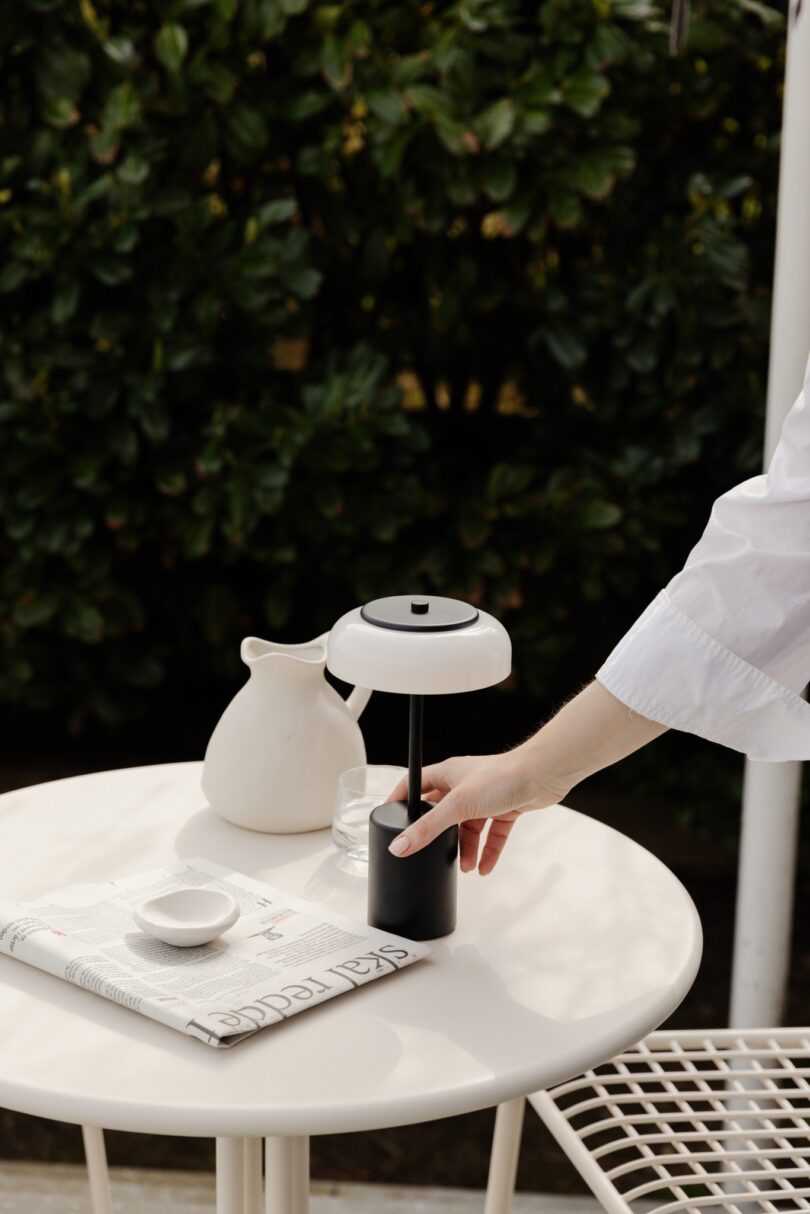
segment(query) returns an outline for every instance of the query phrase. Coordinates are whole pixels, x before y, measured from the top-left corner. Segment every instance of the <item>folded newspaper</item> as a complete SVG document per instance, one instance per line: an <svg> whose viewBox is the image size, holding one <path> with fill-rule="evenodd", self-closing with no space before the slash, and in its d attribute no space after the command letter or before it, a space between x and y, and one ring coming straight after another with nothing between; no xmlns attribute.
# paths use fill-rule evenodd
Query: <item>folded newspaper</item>
<svg viewBox="0 0 810 1214"><path fill-rule="evenodd" d="M428 947L361 924L210 861L198 858L103 884L72 886L37 900L12 904L0 902L0 951L96 993L216 1047L228 1047L307 1008L411 964L430 953ZM227 934L206 945L184 948L165 944L137 929L131 913L140 902L175 889L195 886L229 893L239 904L241 916Z"/></svg>

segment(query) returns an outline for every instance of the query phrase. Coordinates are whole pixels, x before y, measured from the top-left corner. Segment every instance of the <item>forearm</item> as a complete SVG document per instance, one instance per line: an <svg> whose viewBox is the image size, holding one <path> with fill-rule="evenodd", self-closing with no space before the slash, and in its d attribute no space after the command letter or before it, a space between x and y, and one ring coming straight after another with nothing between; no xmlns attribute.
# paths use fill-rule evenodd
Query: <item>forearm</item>
<svg viewBox="0 0 810 1214"><path fill-rule="evenodd" d="M454 822L461 825L461 864L464 872L475 868L484 820L492 819L478 868L482 875L491 871L519 814L557 803L583 778L625 757L665 731L667 727L637 714L595 681L584 688L532 737L512 750L496 755L458 756L422 770L422 792L435 790L437 803L390 844L393 855L404 856L423 848ZM402 800L407 794L407 777L391 792L389 800Z"/></svg>
<svg viewBox="0 0 810 1214"><path fill-rule="evenodd" d="M665 732L667 727L645 717L629 708L594 680L563 706L555 716L514 752L526 766L529 772L536 772L541 780L564 793L590 775L619 761Z"/></svg>

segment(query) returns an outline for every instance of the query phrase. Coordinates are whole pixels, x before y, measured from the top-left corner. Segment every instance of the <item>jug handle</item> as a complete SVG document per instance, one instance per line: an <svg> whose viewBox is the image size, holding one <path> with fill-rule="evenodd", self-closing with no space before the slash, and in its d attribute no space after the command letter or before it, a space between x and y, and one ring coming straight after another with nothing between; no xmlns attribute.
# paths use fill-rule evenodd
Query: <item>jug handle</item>
<svg viewBox="0 0 810 1214"><path fill-rule="evenodd" d="M358 686L353 689L345 701L347 708L356 721L359 718L370 698L372 693L371 689L364 688Z"/></svg>

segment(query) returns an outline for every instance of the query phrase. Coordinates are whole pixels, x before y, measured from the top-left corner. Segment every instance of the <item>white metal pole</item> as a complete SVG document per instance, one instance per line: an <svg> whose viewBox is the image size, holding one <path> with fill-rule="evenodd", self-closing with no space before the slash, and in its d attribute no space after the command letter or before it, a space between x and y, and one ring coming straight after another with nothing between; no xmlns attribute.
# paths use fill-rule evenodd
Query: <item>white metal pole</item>
<svg viewBox="0 0 810 1214"><path fill-rule="evenodd" d="M216 1214L243 1214L244 1204L245 1156L244 1140L240 1138L226 1137L216 1137Z"/></svg>
<svg viewBox="0 0 810 1214"><path fill-rule="evenodd" d="M525 1099L520 1097L497 1107L485 1205L485 1214L509 1214L513 1198L518 1163L525 1104Z"/></svg>
<svg viewBox="0 0 810 1214"><path fill-rule="evenodd" d="M83 1125L82 1129L90 1192L92 1214L112 1214L113 1207L103 1128Z"/></svg>
<svg viewBox="0 0 810 1214"><path fill-rule="evenodd" d="M266 1214L308 1214L309 1206L309 1137L267 1137L265 1145L265 1188Z"/></svg>
<svg viewBox="0 0 810 1214"><path fill-rule="evenodd" d="M263 1214L264 1201L262 1171L262 1164L264 1143L263 1139L254 1137L243 1139L243 1214Z"/></svg>
<svg viewBox="0 0 810 1214"><path fill-rule="evenodd" d="M801 763L768 763L747 761L745 770L730 1016L731 1027L766 1027L782 1023L790 949L801 771ZM810 10L809 0L791 0L784 95L765 443L765 467L770 462L785 417L800 390L810 347Z"/></svg>
<svg viewBox="0 0 810 1214"><path fill-rule="evenodd" d="M742 829L740 846L730 1018L730 1026L742 1028L779 1026L782 1022L790 949L801 768L801 762L771 763L747 761L745 772Z"/></svg>

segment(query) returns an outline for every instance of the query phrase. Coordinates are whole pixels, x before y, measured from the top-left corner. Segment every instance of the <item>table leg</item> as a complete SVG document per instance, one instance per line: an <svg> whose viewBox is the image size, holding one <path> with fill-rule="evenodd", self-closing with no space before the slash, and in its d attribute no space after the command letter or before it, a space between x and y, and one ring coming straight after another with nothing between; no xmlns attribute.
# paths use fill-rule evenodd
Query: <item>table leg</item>
<svg viewBox="0 0 810 1214"><path fill-rule="evenodd" d="M515 1184L525 1103L525 1099L521 1097L497 1107L484 1214L509 1214Z"/></svg>
<svg viewBox="0 0 810 1214"><path fill-rule="evenodd" d="M270 1137L266 1139L265 1173L266 1214L308 1214L309 1206L309 1137Z"/></svg>
<svg viewBox="0 0 810 1214"><path fill-rule="evenodd" d="M112 1214L112 1202L103 1128L82 1125L82 1130L90 1192L90 1201L92 1214Z"/></svg>
<svg viewBox="0 0 810 1214"><path fill-rule="evenodd" d="M263 1138L245 1138L243 1142L243 1202L244 1214L262 1214L263 1206L262 1165Z"/></svg>
<svg viewBox="0 0 810 1214"><path fill-rule="evenodd" d="M246 1140L241 1138L216 1137L216 1214L244 1214Z"/></svg>

